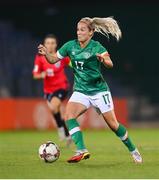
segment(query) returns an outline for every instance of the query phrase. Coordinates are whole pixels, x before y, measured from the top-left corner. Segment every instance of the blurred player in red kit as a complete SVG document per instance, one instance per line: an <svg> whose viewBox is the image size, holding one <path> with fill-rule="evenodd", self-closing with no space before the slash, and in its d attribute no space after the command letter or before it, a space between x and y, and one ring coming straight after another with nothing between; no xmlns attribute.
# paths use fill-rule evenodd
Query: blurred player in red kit
<svg viewBox="0 0 159 180"><path fill-rule="evenodd" d="M54 64L52 64L48 63L44 55L37 54L34 61L33 78L37 80L39 79L43 79L43 85L44 97L47 101L48 106L55 120L57 125L58 133L60 140L62 140L66 139L67 143L70 144L71 140L70 136L64 121L61 114L60 109L62 102L67 97L68 91L68 86L69 86L66 75L65 76L64 68L69 65L70 61L71 60L67 57L62 60ZM50 54L53 53L53 55L56 51L57 45L57 38L53 34L49 34L44 38L43 45L46 47Z"/></svg>

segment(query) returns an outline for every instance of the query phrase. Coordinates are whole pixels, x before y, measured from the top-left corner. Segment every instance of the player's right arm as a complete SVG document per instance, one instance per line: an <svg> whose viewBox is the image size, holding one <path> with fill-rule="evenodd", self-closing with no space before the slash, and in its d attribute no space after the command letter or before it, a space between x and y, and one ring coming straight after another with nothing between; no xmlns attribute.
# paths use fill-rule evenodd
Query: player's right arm
<svg viewBox="0 0 159 180"><path fill-rule="evenodd" d="M38 74L33 74L33 78L36 80L40 79L44 79L46 76L46 72L42 72Z"/></svg>
<svg viewBox="0 0 159 180"><path fill-rule="evenodd" d="M105 65L105 67L109 68L113 68L113 63L111 59L110 58L109 54L106 52L101 54L96 54L97 57L100 61L101 62Z"/></svg>
<svg viewBox="0 0 159 180"><path fill-rule="evenodd" d="M105 47L103 47L98 41L98 45L99 49L97 55L96 53L97 58L101 61L99 62L102 62L106 68L113 68L113 63L108 52Z"/></svg>
<svg viewBox="0 0 159 180"><path fill-rule="evenodd" d="M59 61L60 60L57 56L57 53L53 54L51 54L49 53L44 45L40 44L38 47L38 53L45 56L47 61L51 64L53 64Z"/></svg>
<svg viewBox="0 0 159 180"><path fill-rule="evenodd" d="M34 62L34 68L32 74L33 72L33 78L36 79L44 79L46 76L46 72L42 70L42 65L41 60L39 55L36 55Z"/></svg>
<svg viewBox="0 0 159 180"><path fill-rule="evenodd" d="M39 54L44 55L49 63L53 64L57 62L67 56L68 56L68 51L70 42L66 43L56 52L58 53L52 54L48 53L47 49L46 48L46 47L41 44L38 46L38 50Z"/></svg>

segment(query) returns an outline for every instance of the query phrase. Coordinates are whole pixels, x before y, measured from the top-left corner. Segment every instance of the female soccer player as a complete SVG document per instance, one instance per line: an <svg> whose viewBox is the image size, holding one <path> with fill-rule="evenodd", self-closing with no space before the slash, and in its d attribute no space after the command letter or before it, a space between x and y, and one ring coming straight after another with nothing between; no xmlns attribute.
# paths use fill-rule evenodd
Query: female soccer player
<svg viewBox="0 0 159 180"><path fill-rule="evenodd" d="M114 111L113 103L109 87L102 77L100 67L102 62L106 68L113 68L113 63L110 58L109 54L105 48L97 41L92 40L94 33L97 32L107 36L110 34L118 40L121 38L121 31L116 21L112 17L102 18L91 18L87 17L80 20L77 25L77 40L73 40L68 42L61 47L54 55L50 54L44 46L39 45L39 53L45 55L47 60L51 63L55 63L64 57L69 56L71 60L74 72L74 91L67 105L65 117L67 126L70 134L77 148L76 154L68 160L69 163L73 163L78 162L81 160L89 158L90 154L86 148L84 143L83 136L78 123L76 119L82 114L91 106L98 108L102 114L104 119L112 131L118 136L128 149L133 159L137 163L142 163L142 158L139 152L136 147L131 140L125 127L117 121Z"/></svg>
<svg viewBox="0 0 159 180"><path fill-rule="evenodd" d="M43 79L44 83L43 90L44 88L44 96L47 101L48 106L56 122L58 128L58 132L60 139L61 140L62 140L66 139L68 144L70 142L70 138L68 130L65 124L65 122L61 117L60 111L60 107L62 102L66 97L68 92L68 83L64 70L65 67L69 64L70 60L68 57L63 58L62 61L56 62L58 63L52 64L48 63L44 55L37 54L35 58L33 73L33 78L36 79ZM57 44L57 39L54 35L50 34L44 38L44 42L43 43L47 50L50 54L54 54L56 52Z"/></svg>

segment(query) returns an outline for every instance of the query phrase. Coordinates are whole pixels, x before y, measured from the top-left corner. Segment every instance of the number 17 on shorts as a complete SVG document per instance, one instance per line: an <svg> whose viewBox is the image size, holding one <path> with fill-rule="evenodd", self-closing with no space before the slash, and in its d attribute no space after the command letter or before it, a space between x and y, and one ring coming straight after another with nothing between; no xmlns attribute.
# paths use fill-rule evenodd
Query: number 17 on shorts
<svg viewBox="0 0 159 180"><path fill-rule="evenodd" d="M102 92L98 94L98 98L96 100L97 103L96 104L99 109L100 109L101 113L103 113L113 110L114 108L112 97L110 92L108 91L104 91L106 92Z"/></svg>

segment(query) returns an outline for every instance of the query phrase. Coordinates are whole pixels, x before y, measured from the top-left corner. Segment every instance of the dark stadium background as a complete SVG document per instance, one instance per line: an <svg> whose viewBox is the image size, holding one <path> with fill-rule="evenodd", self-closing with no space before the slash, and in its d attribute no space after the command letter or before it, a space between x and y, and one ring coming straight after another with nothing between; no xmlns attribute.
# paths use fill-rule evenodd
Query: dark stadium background
<svg viewBox="0 0 159 180"><path fill-rule="evenodd" d="M155 123L155 125L159 123L159 65L158 45L159 39L159 23L158 19L159 15L159 3L156 1L109 1L105 0L91 1L55 1L51 0L17 1L1 0L0 3L0 98L13 97L17 98L22 97L37 97L42 96L42 84L38 82L33 81L31 72L33 67L33 63L34 57L37 51L37 46L42 40L45 34L50 33L54 33L59 39L59 46L65 42L76 37L76 24L81 17L88 16L92 17L97 16L103 17L114 16L118 21L123 33L123 38L118 44L112 37L108 40L100 35L95 35L95 38L102 42L108 49L115 65L113 70L107 70L103 71L104 76L108 82L114 96L119 97L127 97L129 104L129 117L132 122L144 123L150 124ZM67 73L71 82L74 80L70 69L66 69Z"/></svg>

